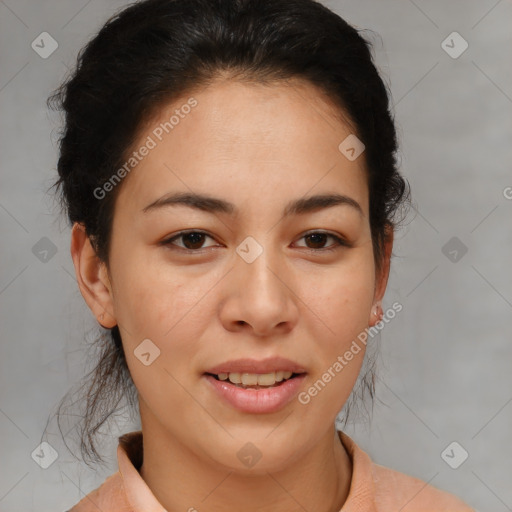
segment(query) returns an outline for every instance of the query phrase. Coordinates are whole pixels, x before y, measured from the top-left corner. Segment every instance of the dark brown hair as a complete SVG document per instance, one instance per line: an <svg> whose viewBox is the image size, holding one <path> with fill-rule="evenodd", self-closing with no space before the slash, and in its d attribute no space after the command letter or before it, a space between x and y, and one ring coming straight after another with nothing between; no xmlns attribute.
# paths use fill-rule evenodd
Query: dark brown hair
<svg viewBox="0 0 512 512"><path fill-rule="evenodd" d="M376 268L380 269L387 230L397 224L396 214L409 198L408 184L397 171L397 139L393 116L389 110L388 91L372 60L370 43L338 15L314 0L147 0L132 4L111 18L79 53L76 68L48 100L49 106L63 111L65 116L64 130L60 139L59 176L53 187L59 192L60 204L71 225L76 222L83 224L98 256L108 266L114 203L122 183L100 200L93 191L104 184L123 163L128 150L135 141L140 127L164 105L184 94L207 86L222 74L237 80L260 82L274 82L291 78L303 78L324 92L354 124L359 139L364 143L370 202L370 221ZM123 398L129 398L130 406L136 407L136 393L126 365L119 329L115 325L99 344L100 354L97 365L87 377L87 397L81 432L81 448L84 460L92 454L95 461L102 461L95 447L94 437L98 430L114 412ZM369 370L362 381L362 389L374 394L374 373Z"/></svg>

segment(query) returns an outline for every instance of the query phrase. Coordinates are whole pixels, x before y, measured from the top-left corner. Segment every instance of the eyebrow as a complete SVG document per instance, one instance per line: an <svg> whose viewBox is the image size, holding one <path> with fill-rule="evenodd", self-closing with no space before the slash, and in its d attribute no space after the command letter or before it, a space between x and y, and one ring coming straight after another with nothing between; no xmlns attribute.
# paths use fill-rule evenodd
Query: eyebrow
<svg viewBox="0 0 512 512"><path fill-rule="evenodd" d="M146 213L171 206L185 206L210 213L222 213L233 215L238 213L237 207L233 204L225 200L202 194L182 192L167 194L159 198L142 209L142 212ZM362 216L365 216L359 202L348 196L335 193L328 194L321 194L290 201L283 210L282 219L294 215L298 215L305 214L336 206L345 205L352 207Z"/></svg>

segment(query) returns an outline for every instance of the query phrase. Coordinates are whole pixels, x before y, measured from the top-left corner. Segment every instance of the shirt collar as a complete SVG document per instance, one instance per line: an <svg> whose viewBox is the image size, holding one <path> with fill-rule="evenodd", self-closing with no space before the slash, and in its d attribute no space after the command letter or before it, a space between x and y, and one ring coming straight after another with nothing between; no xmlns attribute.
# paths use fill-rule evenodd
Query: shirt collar
<svg viewBox="0 0 512 512"><path fill-rule="evenodd" d="M126 495L126 499L132 507L134 512L167 512L165 508L160 504L150 489L140 475L139 471L142 465L143 455L143 442L142 431L136 431L125 434L119 438L119 444L117 450L118 465L123 481L123 485Z"/></svg>
<svg viewBox="0 0 512 512"><path fill-rule="evenodd" d="M139 473L143 458L143 442L142 431L139 430L125 434L119 437L119 444L117 450L118 464L127 500L135 512L168 512L157 500ZM375 492L373 480L373 464L368 454L358 447L356 443L344 432L338 431L340 439L352 461L352 470L351 483L348 497L340 512L377 512L374 500Z"/></svg>

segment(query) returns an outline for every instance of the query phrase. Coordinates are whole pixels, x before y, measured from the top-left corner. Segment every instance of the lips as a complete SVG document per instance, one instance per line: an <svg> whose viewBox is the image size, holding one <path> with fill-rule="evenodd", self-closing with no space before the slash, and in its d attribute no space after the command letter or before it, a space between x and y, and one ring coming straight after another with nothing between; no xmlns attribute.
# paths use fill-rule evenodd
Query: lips
<svg viewBox="0 0 512 512"><path fill-rule="evenodd" d="M228 361L209 368L203 375L204 380L213 392L226 403L244 413L260 414L277 412L291 402L302 386L307 374L305 368L297 362L281 357L271 357L261 360L246 358Z"/></svg>
<svg viewBox="0 0 512 512"><path fill-rule="evenodd" d="M206 373L203 378L209 389L213 391L214 395L221 399L223 403L244 413L257 414L265 414L274 413L282 409L292 402L294 398L300 391L306 377L306 373L299 374L287 380L284 380L272 386L263 388L259 386L244 388L226 381L218 380L210 374Z"/></svg>

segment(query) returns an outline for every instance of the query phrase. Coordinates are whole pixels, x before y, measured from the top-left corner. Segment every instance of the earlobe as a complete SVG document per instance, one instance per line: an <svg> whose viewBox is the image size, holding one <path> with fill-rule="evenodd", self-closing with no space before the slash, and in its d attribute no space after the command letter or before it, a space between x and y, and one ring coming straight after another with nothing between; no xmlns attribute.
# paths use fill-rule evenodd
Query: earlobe
<svg viewBox="0 0 512 512"><path fill-rule="evenodd" d="M369 326L372 327L381 321L383 316L383 312L382 308L381 301L378 301L372 308L369 321Z"/></svg>
<svg viewBox="0 0 512 512"><path fill-rule="evenodd" d="M81 293L89 307L99 323L105 328L111 328L115 326L117 322L113 313L112 289L106 268L104 263L99 260L87 234L83 225L76 222L73 226L71 236L71 254L75 269L75 273Z"/></svg>

